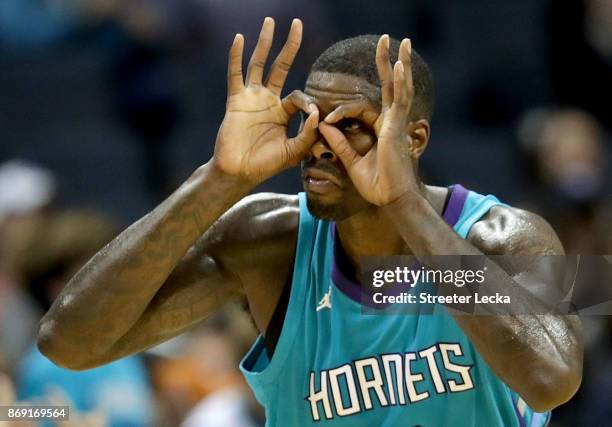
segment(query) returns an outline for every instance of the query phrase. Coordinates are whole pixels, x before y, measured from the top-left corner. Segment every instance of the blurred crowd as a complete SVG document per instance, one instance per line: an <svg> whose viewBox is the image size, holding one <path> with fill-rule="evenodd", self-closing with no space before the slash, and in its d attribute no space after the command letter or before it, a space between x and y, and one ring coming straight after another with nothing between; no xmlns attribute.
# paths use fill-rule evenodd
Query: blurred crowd
<svg viewBox="0 0 612 427"><path fill-rule="evenodd" d="M143 355L128 357L102 367L82 372L72 372L56 366L39 352L34 343L38 319L45 312L68 280L84 262L117 234L118 228L107 216L91 208L63 208L55 205L57 187L52 172L22 161L10 161L0 165L0 261L0 402L18 401L39 404L65 404L74 409L71 419L75 426L87 425L98 426L173 426L255 426L261 415L248 394L237 368L239 359L255 336L250 320L240 307L228 306L188 335L158 347Z"/></svg>
<svg viewBox="0 0 612 427"><path fill-rule="evenodd" d="M212 154L216 131L224 111L226 53L235 32L245 33L249 52L264 16L273 16L277 23L276 48L282 41L292 17L301 17L305 26L304 42L285 89L302 88L311 63L326 46L341 38L364 33L388 33L399 38L408 35L431 67L437 84L437 106L432 125L432 139L421 170L427 183L446 185L457 182L477 191L494 193L508 203L540 213L553 225L569 254L612 254L612 205L610 77L612 73L612 2L608 0L536 0L455 2L448 0L373 1L274 0L1 0L0 5L0 321L0 406L16 401L72 405L72 426L131 426L246 427L264 426L264 416L238 371L238 362L257 334L243 307L231 304L187 334L140 354L86 372L70 372L54 365L38 352L34 343L38 321L76 269L124 227L147 212ZM586 348L584 382L577 396L553 413L552 427L602 425L612 414L612 316L584 317ZM301 190L295 169L262 184L261 190L294 193Z"/></svg>

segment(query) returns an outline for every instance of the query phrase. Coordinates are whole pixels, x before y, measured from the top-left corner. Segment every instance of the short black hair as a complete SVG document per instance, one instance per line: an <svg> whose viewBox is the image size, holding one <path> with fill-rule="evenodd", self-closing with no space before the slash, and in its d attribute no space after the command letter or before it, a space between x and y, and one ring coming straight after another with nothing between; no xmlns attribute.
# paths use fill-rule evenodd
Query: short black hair
<svg viewBox="0 0 612 427"><path fill-rule="evenodd" d="M316 72L342 73L360 77L372 84L380 87L380 82L376 65L376 47L381 35L367 34L345 39L335 43L324 51L315 61L312 66L309 74ZM412 118L430 120L433 112L434 104L434 86L432 74L427 64L419 54L412 48L412 68L414 89L415 93L411 113ZM389 56L392 64L397 61L400 43L397 39L389 37Z"/></svg>

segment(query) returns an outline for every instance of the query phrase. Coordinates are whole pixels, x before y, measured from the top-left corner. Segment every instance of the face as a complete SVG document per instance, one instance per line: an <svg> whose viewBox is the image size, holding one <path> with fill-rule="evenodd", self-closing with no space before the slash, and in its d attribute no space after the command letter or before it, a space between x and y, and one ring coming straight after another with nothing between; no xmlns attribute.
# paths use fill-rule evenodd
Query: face
<svg viewBox="0 0 612 427"><path fill-rule="evenodd" d="M373 126L380 112L380 107L373 101L380 98L380 89L361 78L344 74L335 73L315 72L310 75L306 84L305 93L313 98L319 110L321 121L334 110L341 106L352 112L335 125L345 136L354 149L361 155L366 154L376 142L376 138ZM302 178L310 212L318 218L337 221L345 219L373 206L363 199L352 183L340 161L320 134L319 139L312 147L309 154L302 162Z"/></svg>

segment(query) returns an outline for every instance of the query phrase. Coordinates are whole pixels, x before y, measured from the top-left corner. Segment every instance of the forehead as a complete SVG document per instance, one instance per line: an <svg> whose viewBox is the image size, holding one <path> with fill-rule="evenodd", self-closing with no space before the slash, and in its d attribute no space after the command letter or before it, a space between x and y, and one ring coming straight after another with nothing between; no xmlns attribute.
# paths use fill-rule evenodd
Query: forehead
<svg viewBox="0 0 612 427"><path fill-rule="evenodd" d="M341 104L354 103L362 103L373 109L380 109L380 89L363 78L343 73L313 72L308 78L304 92L314 98L316 104L323 113L328 113L332 111Z"/></svg>

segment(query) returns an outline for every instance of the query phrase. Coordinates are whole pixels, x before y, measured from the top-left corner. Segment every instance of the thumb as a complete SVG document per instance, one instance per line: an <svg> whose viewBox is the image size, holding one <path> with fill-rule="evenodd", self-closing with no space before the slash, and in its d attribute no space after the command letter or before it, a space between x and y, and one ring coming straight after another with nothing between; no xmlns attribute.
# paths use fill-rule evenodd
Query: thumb
<svg viewBox="0 0 612 427"><path fill-rule="evenodd" d="M293 138L287 139L286 146L289 162L294 164L305 156L312 145L317 141L318 137L317 128L319 124L319 112L316 108L307 118L301 131Z"/></svg>
<svg viewBox="0 0 612 427"><path fill-rule="evenodd" d="M319 130L326 140L332 150L338 157L348 171L362 158L352 147L344 135L339 129L324 122L319 124Z"/></svg>

